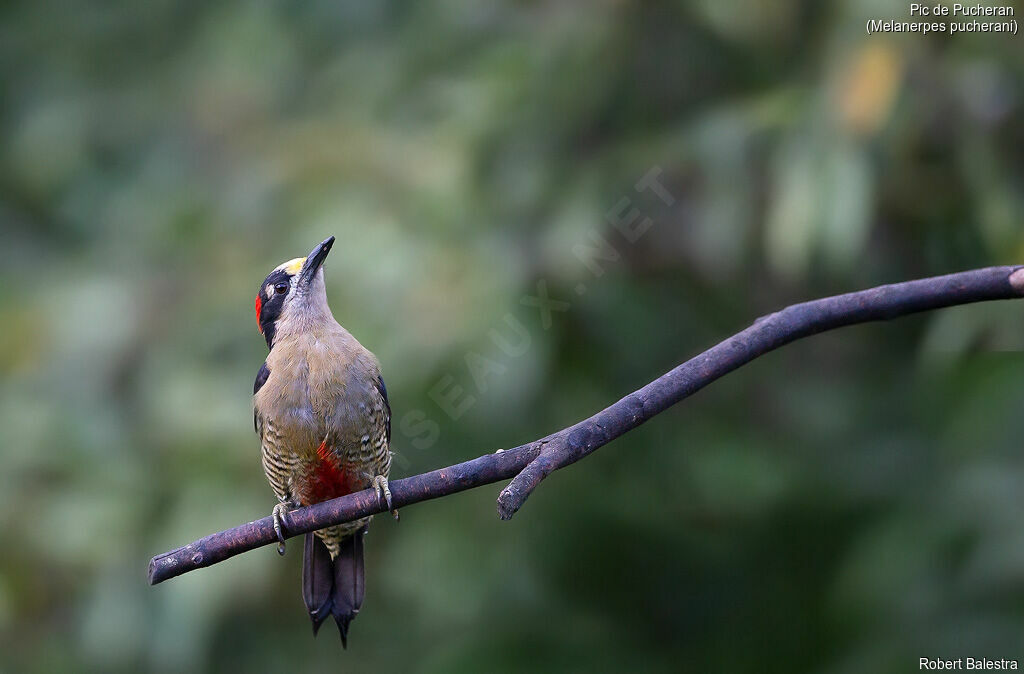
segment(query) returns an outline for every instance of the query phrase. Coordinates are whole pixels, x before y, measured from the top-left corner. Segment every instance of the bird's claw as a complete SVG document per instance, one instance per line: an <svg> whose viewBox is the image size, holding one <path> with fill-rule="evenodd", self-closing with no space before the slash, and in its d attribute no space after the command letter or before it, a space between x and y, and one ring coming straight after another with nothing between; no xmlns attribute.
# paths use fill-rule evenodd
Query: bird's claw
<svg viewBox="0 0 1024 674"><path fill-rule="evenodd" d="M282 502L275 505L273 509L273 523L275 532L279 543L277 549L279 555L284 556L286 551L284 528L283 527L283 519L290 509L291 504Z"/></svg>
<svg viewBox="0 0 1024 674"><path fill-rule="evenodd" d="M377 492L378 501L383 500L386 504L389 511L397 522L399 519L399 512L393 507L392 496L389 485L388 479L382 475L378 475L373 478L373 486Z"/></svg>

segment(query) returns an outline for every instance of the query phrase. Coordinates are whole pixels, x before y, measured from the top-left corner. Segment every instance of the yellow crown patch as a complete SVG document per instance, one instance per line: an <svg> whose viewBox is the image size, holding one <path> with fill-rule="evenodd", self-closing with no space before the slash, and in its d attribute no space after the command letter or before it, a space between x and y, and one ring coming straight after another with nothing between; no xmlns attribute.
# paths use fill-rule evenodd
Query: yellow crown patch
<svg viewBox="0 0 1024 674"><path fill-rule="evenodd" d="M299 257L288 261L278 266L275 270L283 270L292 275L297 274L301 269L306 259L305 257Z"/></svg>

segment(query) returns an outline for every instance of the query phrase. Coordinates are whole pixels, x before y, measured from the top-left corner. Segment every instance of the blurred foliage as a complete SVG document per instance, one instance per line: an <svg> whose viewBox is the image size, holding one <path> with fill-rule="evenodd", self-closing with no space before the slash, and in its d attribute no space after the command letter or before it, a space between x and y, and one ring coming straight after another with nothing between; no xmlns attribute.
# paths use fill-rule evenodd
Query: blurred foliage
<svg viewBox="0 0 1024 674"><path fill-rule="evenodd" d="M763 314L790 302L892 281L1024 259L1024 49L1012 35L865 36L866 18L899 18L895 4L875 0L659 3L60 2L7 2L0 10L3 105L0 120L0 374L0 672L96 671L474 671L565 670L906 672L922 657L1018 657L1024 625L1024 357L1024 311L1013 303L978 305L815 337L765 357L544 484L512 523L496 521L496 486L406 509L400 526L378 518L368 540L368 598L345 653L329 630L313 641L299 595L299 550L280 560L271 546L150 589L144 581L149 556L269 512L274 501L260 469L248 393L265 352L250 307L264 273L332 233L339 238L326 269L335 316L380 357L395 412L396 476L410 474L527 441L580 419ZM430 393L443 380L475 400L457 420L446 415ZM572 304L544 329L539 311L519 301L538 289ZM632 245L609 222L632 207L654 224ZM528 330L529 349L510 357L497 348L491 331L510 337L509 314ZM597 231L622 258L600 261L600 276L579 259ZM655 166L674 203L633 186ZM481 391L466 363L469 352L494 361ZM436 441L418 431L423 421L439 424Z"/></svg>

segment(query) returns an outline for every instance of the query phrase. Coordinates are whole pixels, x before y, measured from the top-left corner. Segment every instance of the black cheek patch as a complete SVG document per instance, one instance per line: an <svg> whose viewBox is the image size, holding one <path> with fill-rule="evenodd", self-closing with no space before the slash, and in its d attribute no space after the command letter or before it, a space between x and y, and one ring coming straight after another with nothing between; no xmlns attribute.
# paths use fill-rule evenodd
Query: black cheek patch
<svg viewBox="0 0 1024 674"><path fill-rule="evenodd" d="M268 299L266 295L266 290L268 286L272 287L279 283L290 283L290 276L282 270L277 270L268 275L261 286L257 298L259 327L266 340L268 347L272 347L275 330L275 324L281 314L286 294L279 294L274 291Z"/></svg>
<svg viewBox="0 0 1024 674"><path fill-rule="evenodd" d="M261 325L262 329L262 333L265 338L268 348L272 348L273 344L273 340L276 332L274 321L269 322Z"/></svg>

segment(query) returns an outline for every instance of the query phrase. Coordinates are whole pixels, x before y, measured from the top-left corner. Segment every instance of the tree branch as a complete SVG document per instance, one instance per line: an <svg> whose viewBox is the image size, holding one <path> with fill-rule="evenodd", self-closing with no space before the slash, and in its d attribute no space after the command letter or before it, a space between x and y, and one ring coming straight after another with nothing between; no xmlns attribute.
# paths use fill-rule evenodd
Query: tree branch
<svg viewBox="0 0 1024 674"><path fill-rule="evenodd" d="M514 478L498 497L498 513L503 520L511 518L542 480L555 471L573 463L711 383L761 355L800 338L847 325L889 319L918 312L982 301L1024 297L1024 266L988 268L900 283L793 305L759 319L749 327L681 365L586 420L531 443L390 483L394 506L402 507L503 480ZM277 542L271 516L212 535L151 559L148 578L152 584L219 562L248 550ZM284 526L289 537L385 511L374 490L367 490L289 512Z"/></svg>

